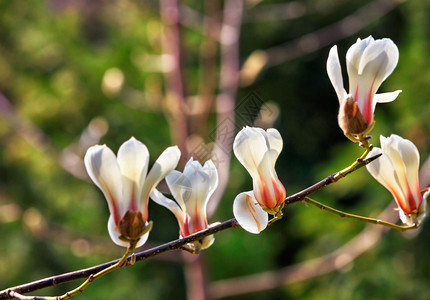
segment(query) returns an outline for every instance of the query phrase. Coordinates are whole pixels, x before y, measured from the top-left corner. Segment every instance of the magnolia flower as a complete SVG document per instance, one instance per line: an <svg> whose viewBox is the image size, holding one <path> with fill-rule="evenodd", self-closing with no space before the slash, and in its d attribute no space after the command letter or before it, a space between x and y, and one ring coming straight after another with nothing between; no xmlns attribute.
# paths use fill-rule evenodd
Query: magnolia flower
<svg viewBox="0 0 430 300"><path fill-rule="evenodd" d="M107 201L111 215L108 222L108 231L113 241L120 246L129 247L131 241L137 241L136 247L143 245L147 240L152 223L148 221L148 207L149 195L158 183L171 171L176 167L180 157L180 150L176 146L167 148L159 157L148 174L149 152L144 144L132 137L120 146L117 158L112 150L105 145L96 145L88 149L84 159L85 165L88 173L93 182L98 186L103 193Z"/></svg>
<svg viewBox="0 0 430 300"><path fill-rule="evenodd" d="M234 214L239 223L244 229L255 233L243 220L248 219L250 223L255 222L255 228L260 228L258 232L264 229L266 225L259 218L255 218L254 209L258 212L258 216L269 213L275 215L279 215L284 203L286 192L284 187L278 178L274 167L277 159L282 149L283 143L282 138L277 130L272 128L265 131L261 128L245 127L237 135L234 141L233 148L235 154L238 159L250 174L253 180L253 192L242 193L237 196L234 202ZM248 211L241 214L242 208Z"/></svg>
<svg viewBox="0 0 430 300"><path fill-rule="evenodd" d="M171 200L155 189L153 191L150 196L153 201L169 209L175 216L179 225L180 237L184 237L208 228L206 213L206 209L208 201L218 185L218 172L213 162L209 159L203 166L197 161L192 158L186 163L183 173L175 170L169 173L166 177L166 182L173 196L176 201ZM192 248L205 249L211 245L214 240L213 235L204 238L197 244L188 246Z"/></svg>
<svg viewBox="0 0 430 300"><path fill-rule="evenodd" d="M419 153L416 147L412 142L397 135L392 134L389 138L380 136L381 148L374 148L369 154L370 157L382 153L383 155L376 160L367 165L367 169L371 175L391 192L398 206L400 217L403 223L410 225L419 224L426 215L426 199L428 195L428 189L422 192L420 191L418 178L419 160Z"/></svg>
<svg viewBox="0 0 430 300"><path fill-rule="evenodd" d="M375 103L391 102L397 97L401 90L393 92L380 94L375 94L382 83L392 72L397 65L399 54L397 46L391 40L386 38L378 40L375 40L370 36L364 40L358 39L356 43L349 48L346 55L346 59L347 71L349 79L349 92L348 95L343 85L342 73L337 50L337 46L333 46L330 51L327 62L327 72L331 82L336 92L340 106L338 118L339 125L345 134L361 134L373 126Z"/></svg>

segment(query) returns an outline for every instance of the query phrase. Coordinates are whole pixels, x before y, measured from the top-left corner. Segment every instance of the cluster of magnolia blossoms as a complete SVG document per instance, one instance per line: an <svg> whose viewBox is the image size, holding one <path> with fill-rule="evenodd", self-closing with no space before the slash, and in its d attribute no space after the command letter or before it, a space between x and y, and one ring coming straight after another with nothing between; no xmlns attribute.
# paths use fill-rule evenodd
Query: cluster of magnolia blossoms
<svg viewBox="0 0 430 300"><path fill-rule="evenodd" d="M171 210L178 220L180 231L180 236L183 237L208 228L206 217L206 206L208 201L218 184L218 173L212 161L207 161L204 166L192 159L187 163L182 174L175 170L180 158L180 150L176 146L167 148L156 161L148 174L149 152L144 144L132 137L121 145L117 156L105 145L97 145L88 149L84 159L86 168L90 177L103 193L108 203L110 214L108 225L108 230L112 240L118 245L126 247L134 246L138 247L146 243L153 222L148 221L148 206L149 198ZM160 181L165 178L172 194L176 202L167 198L155 188ZM209 247L213 241L213 237L209 236L191 245L192 250L199 250Z"/></svg>
<svg viewBox="0 0 430 300"><path fill-rule="evenodd" d="M364 40L358 39L356 43L349 48L346 55L346 62L349 81L349 94L344 90L341 69L336 46L331 48L327 62L327 73L336 92L340 105L338 117L339 126L347 137L356 142L362 142L373 127L374 123L374 110L377 103L394 101L401 91L379 94L375 94L382 82L391 74L398 62L399 54L397 47L391 40L386 38L375 40L370 36ZM391 192L398 206L401 221L408 225L418 225L426 215L426 199L430 190L419 191L418 173L419 165L419 154L417 148L412 142L397 135L392 135L388 138L381 136L381 148L374 148L368 155L382 154L382 156L368 165L367 168L371 175Z"/></svg>

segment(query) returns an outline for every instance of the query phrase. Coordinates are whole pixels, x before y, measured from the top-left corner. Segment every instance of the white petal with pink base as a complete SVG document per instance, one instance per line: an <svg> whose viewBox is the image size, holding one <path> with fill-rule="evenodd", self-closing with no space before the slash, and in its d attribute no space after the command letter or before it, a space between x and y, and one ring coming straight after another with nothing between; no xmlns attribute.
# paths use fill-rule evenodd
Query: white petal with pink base
<svg viewBox="0 0 430 300"><path fill-rule="evenodd" d="M103 193L107 201L111 215L108 224L108 230L112 239L116 244L125 247L129 247L130 243L121 238L121 234L117 228L127 212L139 212L145 225L149 226L148 217L148 205L149 195L158 183L170 172L176 167L180 157L180 151L176 146L167 148L160 156L155 163L148 175L147 174L149 159L149 152L144 144L132 137L129 140L122 144L118 152L118 157L105 145L97 145L89 148L85 156L84 160L87 171L91 179L100 189ZM136 248L142 245L147 241L149 230L139 238Z"/></svg>

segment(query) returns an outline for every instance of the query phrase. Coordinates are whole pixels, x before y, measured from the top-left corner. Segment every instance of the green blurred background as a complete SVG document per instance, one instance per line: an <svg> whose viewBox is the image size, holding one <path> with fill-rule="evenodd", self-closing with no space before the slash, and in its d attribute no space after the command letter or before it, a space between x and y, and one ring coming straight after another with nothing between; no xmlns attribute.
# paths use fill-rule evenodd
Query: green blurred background
<svg viewBox="0 0 430 300"><path fill-rule="evenodd" d="M105 143L116 152L122 142L133 136L145 143L151 154L151 164L165 148L172 144L164 94L166 87L161 60L163 24L158 1L54 1L15 1L1 0L0 5L0 216L0 289L102 263L121 256L123 249L112 244L107 232L108 209L102 194L94 185L85 180L81 159L87 147L95 143ZM245 103L252 94L271 111L271 124L279 129L284 139L284 149L277 162L277 172L290 195L346 166L361 154L361 150L346 139L337 125L338 102L325 71L326 57L331 46L337 43L342 66L347 49L359 37L391 38L399 47L400 59L397 68L380 88L382 92L404 90L394 103L377 105L373 144L379 145L378 135L398 134L413 141L420 150L422 165L429 154L430 121L428 117L430 77L430 2L417 0L354 1L350 0L244 1L240 43L240 66L256 49L269 56L269 64L251 80L243 74L236 98L237 103ZM336 270L302 281L281 285L282 273L274 273L270 280L276 287L257 293L233 296L229 299L430 299L429 249L430 231L427 222L413 233L385 232L375 246L347 264L349 252L335 261ZM277 270L331 253L352 239L365 228L365 224L336 217L300 203L285 208L285 218L256 236L237 228L217 234L215 244L198 258L206 273L207 287L213 298L223 285L219 280ZM187 299L187 281L183 266L190 260L175 251L115 272L92 284L78 299ZM392 201L390 194L362 169L314 196L316 200L353 213L375 217ZM181 24L184 76L187 94L196 106L200 103L198 84L201 74L202 16L208 9L202 1L181 2L182 20ZM233 157L229 184L218 208L210 222L232 219L232 203L236 194L252 188L251 178ZM148 242L142 249L178 238L178 228L172 213L150 202L150 217L155 223ZM76 286L78 281L35 292L39 295L59 295ZM210 132L217 128L213 108L204 127ZM220 60L219 44L213 43L216 61ZM236 118L243 123L243 111L238 110ZM222 12L223 0L214 4ZM202 137L205 142L211 141L208 135Z"/></svg>

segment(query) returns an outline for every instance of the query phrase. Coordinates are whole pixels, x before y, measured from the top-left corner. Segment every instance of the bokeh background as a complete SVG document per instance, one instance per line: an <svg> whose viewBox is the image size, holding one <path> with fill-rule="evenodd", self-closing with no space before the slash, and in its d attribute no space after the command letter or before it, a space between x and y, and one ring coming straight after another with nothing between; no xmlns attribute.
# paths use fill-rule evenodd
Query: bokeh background
<svg viewBox="0 0 430 300"><path fill-rule="evenodd" d="M115 152L131 135L145 143L151 154L151 165L166 147L177 143L185 155L179 170L190 155L206 160L215 149L226 187L216 210L212 208L211 223L232 218L232 201L238 193L252 188L251 178L233 156L229 166L229 138L222 140L221 129L230 134L245 124L278 128L284 139L284 149L277 162L277 172L288 193L292 194L345 167L361 154L361 149L347 140L337 126L338 101L324 69L330 46L337 44L342 65L347 49L359 37L390 38L399 46L400 58L397 68L380 88L382 92L404 90L394 103L377 105L373 144L379 145L379 135L398 134L413 141L420 150L423 166L430 152L430 96L430 2L417 0L380 0L364 1L342 0L264 1L253 0L173 1L91 1L79 0L23 1L1 0L0 8L0 289L106 262L121 256L123 249L112 244L107 232L108 209L102 194L87 178L82 161L86 148L97 143L108 144ZM113 273L91 285L78 299L200 299L202 287L208 299L430 299L429 225L426 221L418 231L403 233L340 218L301 203L284 208L285 218L256 236L239 229L231 229L216 235L215 245L200 255L193 257L172 252ZM314 195L314 199L343 210L376 218L392 201L390 194L363 169ZM144 249L178 238L178 228L172 213L150 202L150 215L155 225ZM39 295L59 295L76 286L78 281L35 292ZM396 221L396 214L391 207L386 218ZM424 166L422 184L430 183Z"/></svg>

